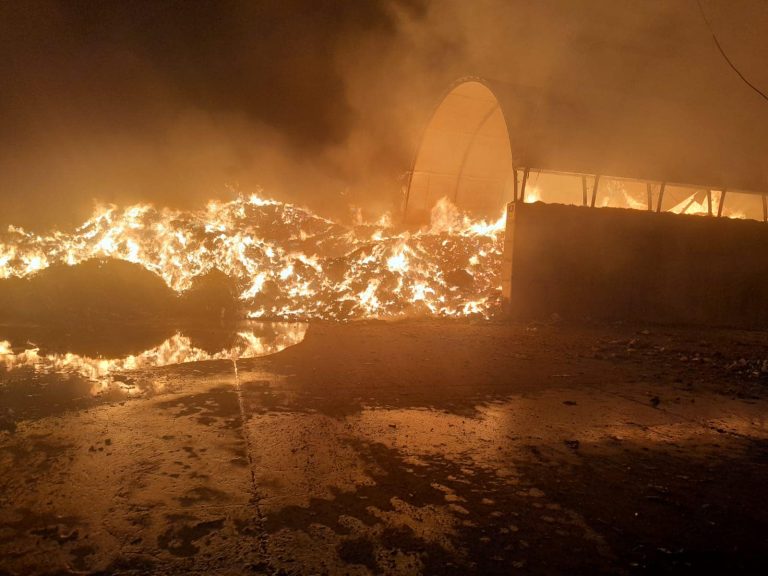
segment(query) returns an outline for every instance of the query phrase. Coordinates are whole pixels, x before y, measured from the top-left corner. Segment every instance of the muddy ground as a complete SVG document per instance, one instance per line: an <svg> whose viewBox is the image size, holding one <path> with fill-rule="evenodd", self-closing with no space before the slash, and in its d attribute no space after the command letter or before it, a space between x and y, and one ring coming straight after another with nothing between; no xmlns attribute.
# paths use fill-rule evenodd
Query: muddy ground
<svg viewBox="0 0 768 576"><path fill-rule="evenodd" d="M425 322L313 324L302 343L265 358L185 364L116 376L112 387L94 396L92 384L77 376L0 370L0 574L589 574L768 573L768 511L764 496L768 480L768 333L619 324Z"/></svg>

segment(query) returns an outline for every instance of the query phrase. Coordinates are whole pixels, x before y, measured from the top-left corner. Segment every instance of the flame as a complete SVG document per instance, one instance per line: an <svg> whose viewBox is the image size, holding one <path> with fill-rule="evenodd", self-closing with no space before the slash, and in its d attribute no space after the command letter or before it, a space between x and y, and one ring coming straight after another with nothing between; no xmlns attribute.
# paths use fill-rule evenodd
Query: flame
<svg viewBox="0 0 768 576"><path fill-rule="evenodd" d="M459 317L469 315L490 316L498 306L500 291L500 264L505 215L493 222L472 220L444 197L433 208L431 224L416 233L398 232L392 228L391 216L386 214L373 223L364 223L358 212L358 223L348 227L301 208L254 194L227 202L210 202L202 211L181 211L141 204L122 208L112 205L98 207L90 219L72 233L56 231L43 237L12 226L0 239L0 277L25 277L56 263L73 265L95 257L110 257L130 261L158 274L173 291L182 292L190 288L195 278L216 268L236 280L249 318L312 319L395 318L414 313ZM446 279L454 270L470 270L473 281L471 295Z"/></svg>
<svg viewBox="0 0 768 576"><path fill-rule="evenodd" d="M525 203L533 203L537 202L542 201L542 195L540 189L536 186L530 185L526 187L525 196Z"/></svg>
<svg viewBox="0 0 768 576"><path fill-rule="evenodd" d="M710 212L706 191L703 191L692 194L668 210L677 214L702 215L708 215ZM723 207L722 216L730 218L742 219L746 219L746 213L728 208L727 203ZM721 201L722 192L718 190L710 190L712 212L716 213Z"/></svg>
<svg viewBox="0 0 768 576"><path fill-rule="evenodd" d="M76 374L95 383L91 393L97 394L110 386L116 375L126 372L192 362L215 360L236 360L273 354L302 341L308 325L300 323L276 323L270 325L274 335L258 335L252 330L239 331L234 346L212 354L194 346L189 338L178 333L156 347L138 354L120 358L96 358L69 353L57 354L41 354L38 347L28 348L14 352L10 341L0 341L0 366L9 371L29 366L39 373L56 373Z"/></svg>

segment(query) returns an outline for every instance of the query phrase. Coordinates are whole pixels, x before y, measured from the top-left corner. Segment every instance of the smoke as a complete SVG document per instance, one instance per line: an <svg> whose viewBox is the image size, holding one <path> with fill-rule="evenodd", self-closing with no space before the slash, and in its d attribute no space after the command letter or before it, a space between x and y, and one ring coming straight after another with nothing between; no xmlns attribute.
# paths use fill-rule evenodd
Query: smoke
<svg viewBox="0 0 768 576"><path fill-rule="evenodd" d="M676 108L665 105L666 98L704 112L690 119L693 131L699 118L716 115L737 128L722 143L723 148L768 148L764 135L747 142L734 137L766 117L719 60L693 1L541 0L432 0L312 0L113 2L47 0L0 4L0 227L12 223L36 229L77 224L91 212L94 202L151 202L183 208L195 207L212 198L231 198L231 187L247 193L262 185L268 195L306 204L326 215L343 216L353 204L371 210L398 209L402 183L427 118L445 89L459 76L477 75L537 91L540 107L550 99L575 98L587 107L627 110L620 127L603 122L578 137L602 141L607 151L630 130L648 130L648 123L674 122ZM753 29L768 16L759 0L741 0L735 9L702 0L733 56L756 83L768 86L764 57L768 35ZM709 159L719 151L672 139L658 155L666 157L669 147L690 146L688 154Z"/></svg>
<svg viewBox="0 0 768 576"><path fill-rule="evenodd" d="M285 0L269 2L165 2L99 3L50 0L30 3L3 3L0 19L2 94L0 98L0 185L3 201L2 223L37 225L53 222L75 223L91 210L92 201L121 202L142 201L189 206L226 194L228 185L248 191L260 185L289 199L346 205L341 196L365 172L342 154L357 130L380 123L368 107L353 106L349 94L357 80L345 76L346 66L371 78L381 48L398 45L400 21L422 19L427 7L415 0L349 2ZM377 156L385 172L403 160L402 152L364 143L365 153ZM354 57L365 52L366 62L359 68ZM375 99L384 106L385 93Z"/></svg>

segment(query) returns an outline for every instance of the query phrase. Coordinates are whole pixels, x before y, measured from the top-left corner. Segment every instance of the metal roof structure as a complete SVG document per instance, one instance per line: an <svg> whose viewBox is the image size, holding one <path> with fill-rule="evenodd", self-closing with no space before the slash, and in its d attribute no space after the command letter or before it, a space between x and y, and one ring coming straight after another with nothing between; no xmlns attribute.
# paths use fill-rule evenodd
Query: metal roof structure
<svg viewBox="0 0 768 576"><path fill-rule="evenodd" d="M624 89L612 93L600 92L600 98L590 99L590 90L549 93L500 81L469 77L457 81L442 99L426 127L410 173L406 206L406 221L421 221L438 199L445 196L467 211L485 215L495 214L507 202L524 198L530 174L571 176L581 183L580 197L584 205L609 205L596 202L600 183L608 180L641 183L642 191L634 189L628 194L630 206L660 211L674 207L696 193L705 196L707 214L721 215L729 193L756 194L763 207L760 220L768 218L765 196L768 192L768 105L760 115L746 118L738 111L721 115L706 106L659 94L649 97L647 90L636 96ZM760 142L760 146L744 144Z"/></svg>

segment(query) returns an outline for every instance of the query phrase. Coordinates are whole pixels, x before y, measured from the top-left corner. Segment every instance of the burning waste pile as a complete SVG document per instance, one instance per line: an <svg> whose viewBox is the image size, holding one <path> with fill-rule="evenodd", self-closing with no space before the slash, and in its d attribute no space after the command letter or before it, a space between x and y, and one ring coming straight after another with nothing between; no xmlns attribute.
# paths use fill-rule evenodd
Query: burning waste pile
<svg viewBox="0 0 768 576"><path fill-rule="evenodd" d="M491 316L498 308L500 296L500 265L505 220L490 223L470 219L444 198L433 208L430 226L413 233L396 231L385 216L377 222L346 226L296 206L252 195L224 203L212 202L202 211L182 211L137 204L123 209L113 206L103 207L73 233L55 232L43 237L15 227L0 235L0 279L33 279L47 269L59 269L105 258L132 262L159 276L170 289L183 296L202 278L218 271L231 281L242 311L247 317L292 320L325 319L342 320L429 315L439 317Z"/></svg>

